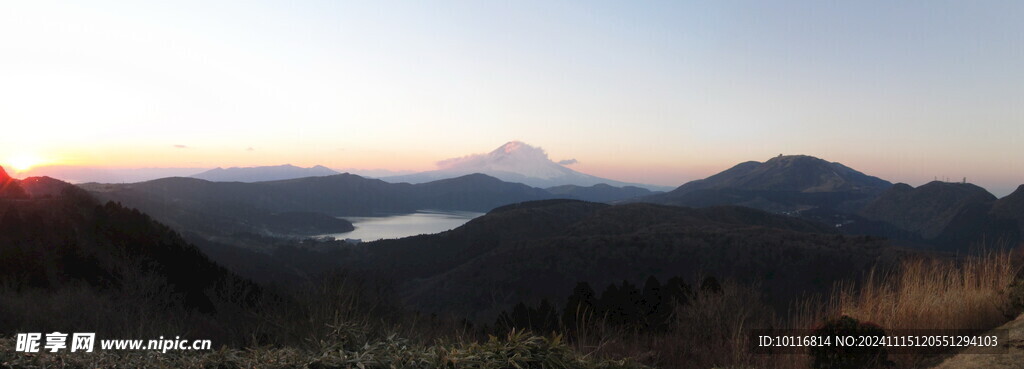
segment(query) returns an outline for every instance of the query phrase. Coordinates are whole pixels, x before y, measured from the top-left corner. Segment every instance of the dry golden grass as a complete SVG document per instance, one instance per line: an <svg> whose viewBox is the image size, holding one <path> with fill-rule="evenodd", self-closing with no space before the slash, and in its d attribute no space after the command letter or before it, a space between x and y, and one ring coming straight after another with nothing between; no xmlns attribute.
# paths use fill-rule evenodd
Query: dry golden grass
<svg viewBox="0 0 1024 369"><path fill-rule="evenodd" d="M916 259L904 261L900 267L889 272L870 272L862 281L841 283L828 296L816 296L797 302L782 315L764 304L757 286L723 282L721 293L697 293L689 305L677 307L673 328L667 333L609 331L598 326L591 331L586 345L576 345L580 351L603 357L632 357L651 365L668 368L810 368L810 358L806 355L758 355L751 352L747 341L749 330L765 328L786 329L810 329L829 319L847 315L862 321L875 323L886 330L961 329L987 330L1001 325L1009 320L1008 289L1016 279L1019 269L1010 252L989 252L978 256L964 257L959 260ZM919 368L934 364L938 358L912 355L892 355L899 368Z"/></svg>
<svg viewBox="0 0 1024 369"><path fill-rule="evenodd" d="M899 270L892 273L873 273L858 287L847 285L838 287L833 299L833 309L839 313L877 324L888 330L899 329L989 329L1007 321L1004 299L1006 289L1014 280L1017 270L1013 264L1009 253L990 252L980 256L966 258L960 261L940 260L918 260L906 261Z"/></svg>
<svg viewBox="0 0 1024 369"><path fill-rule="evenodd" d="M1018 271L1010 252L989 252L955 261L947 260L921 259L905 261L898 270L890 273L871 273L857 288L850 284L838 286L826 311L831 311L832 316L846 315L867 322L875 323L888 331L899 330L986 330L996 328L1012 318L1008 295L1008 290L1015 280ZM891 356L899 368L930 367L938 362L942 357L923 355L904 354Z"/></svg>
<svg viewBox="0 0 1024 369"><path fill-rule="evenodd" d="M744 285L732 281L723 281L720 292L697 291L688 304L676 306L670 331L657 333L634 329L610 328L597 319L588 322L589 332L577 331L573 336L576 349L591 356L606 358L629 358L654 367L665 368L806 368L808 361L803 355L788 355L772 356L756 355L750 351L748 337L750 329L774 327L785 318L777 317L772 309L763 303L759 285Z"/></svg>

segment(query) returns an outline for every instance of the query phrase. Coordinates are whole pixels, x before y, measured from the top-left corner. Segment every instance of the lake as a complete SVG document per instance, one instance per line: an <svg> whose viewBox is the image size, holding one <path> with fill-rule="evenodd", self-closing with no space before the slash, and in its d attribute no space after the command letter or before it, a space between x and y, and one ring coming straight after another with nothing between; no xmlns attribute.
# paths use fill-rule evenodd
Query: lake
<svg viewBox="0 0 1024 369"><path fill-rule="evenodd" d="M324 237L331 237L339 240L350 239L357 239L367 242L383 239L392 239L424 234L432 234L442 232L459 227L469 221L484 214L476 212L423 210L411 214L371 217L343 217L354 224L355 230L345 233L321 235Z"/></svg>

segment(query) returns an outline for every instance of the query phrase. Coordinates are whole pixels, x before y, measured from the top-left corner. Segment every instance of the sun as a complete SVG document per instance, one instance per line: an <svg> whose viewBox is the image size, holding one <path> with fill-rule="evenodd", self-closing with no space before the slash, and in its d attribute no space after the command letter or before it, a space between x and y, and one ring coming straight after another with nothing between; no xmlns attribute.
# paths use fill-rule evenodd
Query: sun
<svg viewBox="0 0 1024 369"><path fill-rule="evenodd" d="M44 163L42 159L35 155L29 154L21 154L10 157L7 161L8 163L14 171L19 172L23 172L31 169L39 164Z"/></svg>

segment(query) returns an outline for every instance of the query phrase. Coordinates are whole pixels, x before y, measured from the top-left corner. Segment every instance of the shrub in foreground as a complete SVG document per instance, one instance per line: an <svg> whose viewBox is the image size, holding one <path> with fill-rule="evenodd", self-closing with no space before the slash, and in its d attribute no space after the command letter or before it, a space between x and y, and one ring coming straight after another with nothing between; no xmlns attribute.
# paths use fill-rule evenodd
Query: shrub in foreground
<svg viewBox="0 0 1024 369"><path fill-rule="evenodd" d="M849 369L882 368L892 367L894 363L888 360L888 354L884 347L873 346L857 347L819 346L810 348L810 353L813 359L812 368L817 369ZM861 322L856 319L846 316L828 321L813 331L815 336L830 337L844 336L865 337L885 337L885 331L877 325Z"/></svg>

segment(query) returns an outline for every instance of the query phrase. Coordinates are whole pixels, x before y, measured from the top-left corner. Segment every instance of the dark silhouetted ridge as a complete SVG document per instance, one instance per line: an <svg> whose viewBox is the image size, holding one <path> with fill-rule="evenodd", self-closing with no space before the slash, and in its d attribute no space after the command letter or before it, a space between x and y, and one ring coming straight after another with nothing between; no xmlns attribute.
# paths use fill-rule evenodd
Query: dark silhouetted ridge
<svg viewBox="0 0 1024 369"><path fill-rule="evenodd" d="M338 172L319 165L308 168L299 167L289 164L277 166L245 167L217 168L190 176L192 177L217 182L259 182L279 180L310 177L325 176L339 174Z"/></svg>
<svg viewBox="0 0 1024 369"><path fill-rule="evenodd" d="M840 164L805 155L778 156L762 163L752 161L741 163L727 170L704 179L687 183L668 193L640 198L639 201L673 205L702 207L721 205L740 205L775 212L793 212L816 208L823 208L847 210L856 209L892 185L888 182L862 173Z"/></svg>
<svg viewBox="0 0 1024 369"><path fill-rule="evenodd" d="M557 196L587 201L611 203L617 201L636 198L650 195L656 193L644 188L632 186L616 187L603 183L587 187L574 185L567 185L551 187L546 189L550 193Z"/></svg>
<svg viewBox="0 0 1024 369"><path fill-rule="evenodd" d="M1021 185L1011 194L995 202L990 212L996 217L1015 220L1015 221L1019 222L1023 233L1024 231L1024 185Z"/></svg>
<svg viewBox="0 0 1024 369"><path fill-rule="evenodd" d="M860 214L869 219L884 221L910 231L919 232L925 239L937 237L961 211L973 205L985 205L997 199L984 189L973 184L940 182L934 181L916 188L903 184L895 186L867 205Z"/></svg>
<svg viewBox="0 0 1024 369"><path fill-rule="evenodd" d="M1 166L0 168L0 198L11 199L25 199L29 197L17 180L11 178Z"/></svg>
<svg viewBox="0 0 1024 369"><path fill-rule="evenodd" d="M684 193L702 189L724 188L755 191L818 192L835 192L839 191L870 192L882 190L892 185L888 182L859 172L838 163L829 162L815 157L803 155L775 157L763 163L752 161L739 164L725 171L702 180L690 182L669 193Z"/></svg>
<svg viewBox="0 0 1024 369"><path fill-rule="evenodd" d="M1022 229L1019 215L1015 218L1015 197L1011 195L999 201L992 194L980 187L967 183L953 183L934 181L916 188L901 184L894 186L864 208L860 214L870 220L889 224L911 234L910 240L916 238L941 249L964 252L980 249L988 249L1015 246L1021 239Z"/></svg>
<svg viewBox="0 0 1024 369"><path fill-rule="evenodd" d="M0 200L0 286L17 286L19 293L10 298L18 301L0 301L0 327L9 332L16 329L101 331L123 329L122 324L144 324L120 320L125 311L152 319L183 319L185 311L205 314L226 313L225 309L241 309L257 300L261 289L212 262L195 247L187 243L175 232L140 212L112 202L100 205L87 192L70 185L58 186L49 178L32 181L49 188L63 187L60 193L24 200ZM87 326L98 322L51 315L43 321L34 321L45 314L23 309L30 301L45 302L47 311L75 311L78 317L106 317L101 325ZM71 321L79 326L57 326Z"/></svg>

